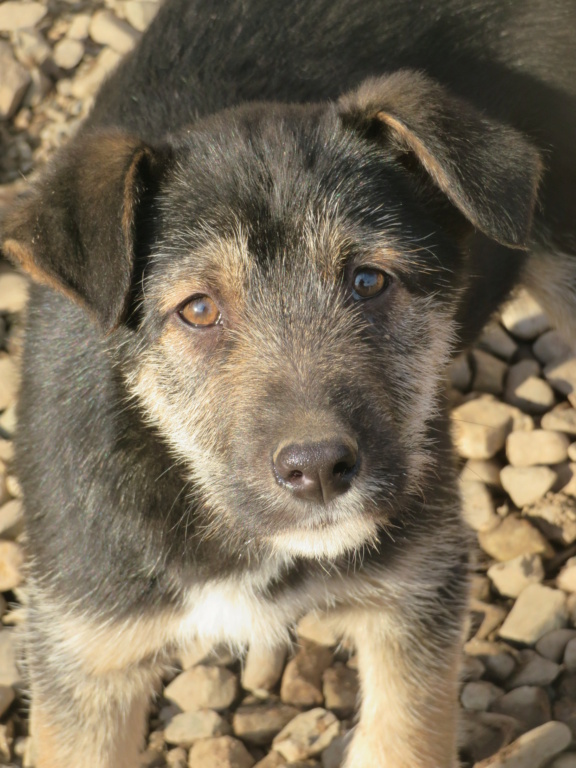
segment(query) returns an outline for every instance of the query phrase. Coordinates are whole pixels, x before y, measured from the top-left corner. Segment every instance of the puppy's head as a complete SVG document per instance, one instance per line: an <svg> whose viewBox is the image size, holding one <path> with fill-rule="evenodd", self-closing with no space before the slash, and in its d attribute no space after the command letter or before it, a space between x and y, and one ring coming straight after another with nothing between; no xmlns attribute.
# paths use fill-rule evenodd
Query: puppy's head
<svg viewBox="0 0 576 768"><path fill-rule="evenodd" d="M424 492L434 461L433 421L437 414L440 384L458 332L455 320L469 276L466 237L475 230L512 249L526 246L540 169L538 154L517 133L488 121L420 74L404 72L366 83L336 104L308 106L249 105L208 118L158 149L118 133L80 135L10 220L3 249L34 275L84 306L102 328L119 359L130 391L194 480L198 534L304 556L332 557L376 539L381 528L398 524L407 495Z"/></svg>

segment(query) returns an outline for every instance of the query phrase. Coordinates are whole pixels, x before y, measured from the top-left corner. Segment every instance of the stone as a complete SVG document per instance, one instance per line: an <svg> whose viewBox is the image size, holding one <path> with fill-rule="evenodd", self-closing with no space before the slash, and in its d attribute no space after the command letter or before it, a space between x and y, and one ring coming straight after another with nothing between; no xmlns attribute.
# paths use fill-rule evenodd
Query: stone
<svg viewBox="0 0 576 768"><path fill-rule="evenodd" d="M553 716L554 720L560 721L569 727L571 731L573 741L576 740L576 702L573 697L560 696L553 704Z"/></svg>
<svg viewBox="0 0 576 768"><path fill-rule="evenodd" d="M132 27L124 21L120 19L110 10L101 10L95 12L90 23L89 34L93 41L102 45L108 46L117 53L124 54L132 50L140 38L140 34Z"/></svg>
<svg viewBox="0 0 576 768"><path fill-rule="evenodd" d="M17 543L10 541L0 541L0 592L11 590L20 585L23 580L23 576L22 572L24 561L23 554L21 548Z"/></svg>
<svg viewBox="0 0 576 768"><path fill-rule="evenodd" d="M127 0L124 4L124 10L127 21L137 30L141 32L145 31L156 14L159 8L159 3L146 0Z"/></svg>
<svg viewBox="0 0 576 768"><path fill-rule="evenodd" d="M240 741L230 736L221 736L223 737L202 740L195 743L190 750L188 768L250 768L254 766L255 760Z"/></svg>
<svg viewBox="0 0 576 768"><path fill-rule="evenodd" d="M280 679L283 671L287 653L286 647L281 646L270 648L260 648L250 647L248 651L242 671L241 682L243 688L248 691L262 694L268 692L274 688Z"/></svg>
<svg viewBox="0 0 576 768"><path fill-rule="evenodd" d="M572 462L556 465L555 469L558 474L558 481L552 490L563 492L562 493L576 499L576 463Z"/></svg>
<svg viewBox="0 0 576 768"><path fill-rule="evenodd" d="M64 38L57 43L54 49L54 61L59 67L65 70L70 70L76 68L84 56L85 51L84 44L78 40Z"/></svg>
<svg viewBox="0 0 576 768"><path fill-rule="evenodd" d="M321 759L322 763L322 768L341 768L344 763L344 758L346 750L351 740L352 732L349 731L336 737L322 753Z"/></svg>
<svg viewBox="0 0 576 768"><path fill-rule="evenodd" d="M565 667L568 672L576 672L576 639L572 638L567 644L565 650L563 661Z"/></svg>
<svg viewBox="0 0 576 768"><path fill-rule="evenodd" d="M16 499L3 504L0 508L0 538L5 539L14 540L22 533L24 521L22 502Z"/></svg>
<svg viewBox="0 0 576 768"><path fill-rule="evenodd" d="M25 93L31 81L28 71L19 63L14 58L10 46L6 43L0 40L0 70L2 74L0 81L0 120L6 120L13 116L22 102Z"/></svg>
<svg viewBox="0 0 576 768"><path fill-rule="evenodd" d="M473 530L480 531L486 531L496 527L501 522L495 511L495 506L489 491L483 483L475 480L460 481L460 493L462 504L462 509L463 517Z"/></svg>
<svg viewBox="0 0 576 768"><path fill-rule="evenodd" d="M576 462L576 442L572 442L574 443L571 443L568 449L568 456L571 461Z"/></svg>
<svg viewBox="0 0 576 768"><path fill-rule="evenodd" d="M185 712L207 709L222 710L230 706L236 697L238 690L238 682L235 675L225 668L217 667L198 666L187 670L176 677L164 690L164 697L178 706Z"/></svg>
<svg viewBox="0 0 576 768"><path fill-rule="evenodd" d="M513 357L518 347L517 344L498 322L491 322L483 330L477 342L478 346L495 355L508 361Z"/></svg>
<svg viewBox="0 0 576 768"><path fill-rule="evenodd" d="M471 682L464 685L460 697L461 704L466 710L483 711L487 711L492 703L504 694L504 691L499 687L487 681L479 681L477 682Z"/></svg>
<svg viewBox="0 0 576 768"><path fill-rule="evenodd" d="M338 663L326 669L323 675L323 690L325 707L336 714L341 720L351 717L355 712L359 694L359 685L357 672L341 663Z"/></svg>
<svg viewBox="0 0 576 768"><path fill-rule="evenodd" d="M551 710L550 699L543 688L532 686L521 686L510 691L499 698L491 704L491 711L513 717L522 723L526 730L531 730L551 720Z"/></svg>
<svg viewBox="0 0 576 768"><path fill-rule="evenodd" d="M0 627L0 685L11 686L21 683L21 677L16 665L16 656L13 630Z"/></svg>
<svg viewBox="0 0 576 768"><path fill-rule="evenodd" d="M89 36L89 29L91 20L91 16L88 14L76 14L74 17L66 35L69 39L82 41L87 39Z"/></svg>
<svg viewBox="0 0 576 768"><path fill-rule="evenodd" d="M9 0L0 4L0 32L13 32L20 29L34 27L47 15L47 9L41 2L26 2L22 0Z"/></svg>
<svg viewBox="0 0 576 768"><path fill-rule="evenodd" d="M543 464L557 464L564 461L568 458L568 447L570 442L567 436L559 432L538 429L529 433L523 432L513 432L506 438L506 455L511 465L517 467L528 467Z"/></svg>
<svg viewBox="0 0 576 768"><path fill-rule="evenodd" d="M527 555L521 555L511 560L494 564L488 570L488 575L498 592L503 596L516 598L529 584L542 582L544 578L544 570L541 557L537 553Z"/></svg>
<svg viewBox="0 0 576 768"><path fill-rule="evenodd" d="M565 546L573 543L576 539L576 499L562 494L549 494L546 498L527 508L525 512L548 539Z"/></svg>
<svg viewBox="0 0 576 768"><path fill-rule="evenodd" d="M547 492L554 486L558 476L555 471L545 466L521 467L507 466L502 469L500 475L502 486L510 496L514 504L520 508L534 503L544 497Z"/></svg>
<svg viewBox="0 0 576 768"><path fill-rule="evenodd" d="M479 658L469 656L465 654L462 660L460 671L460 680L464 682L471 682L480 680L484 676L485 670L485 666Z"/></svg>
<svg viewBox="0 0 576 768"><path fill-rule="evenodd" d="M567 622L566 598L563 592L538 584L532 584L525 588L517 599L512 609L500 629L498 634L504 639L529 645L533 645L548 632L564 627Z"/></svg>
<svg viewBox="0 0 576 768"><path fill-rule="evenodd" d="M515 660L509 653L503 651L498 653L492 654L484 657L483 661L485 668L485 676L487 680L498 684L502 684L512 675L516 668L517 664Z"/></svg>
<svg viewBox="0 0 576 768"><path fill-rule="evenodd" d="M255 764L254 768L286 768L287 763L284 757L277 752L273 751L268 753L262 760Z"/></svg>
<svg viewBox="0 0 576 768"><path fill-rule="evenodd" d="M466 403L454 409L451 416L452 433L457 453L464 458L473 459L489 459L493 457L504 447L506 439L512 428L513 420L510 412L503 404L483 399L477 399Z"/></svg>
<svg viewBox="0 0 576 768"><path fill-rule="evenodd" d="M504 380L507 370L507 365L498 358L488 353L478 349L474 349L471 353L472 364L474 369L473 384L474 390L480 392L486 392L498 395L502 393L504 389Z"/></svg>
<svg viewBox="0 0 576 768"><path fill-rule="evenodd" d="M288 662L282 679L280 695L283 702L301 707L308 707L323 703L322 682L322 674L331 664L333 659L331 651L327 648L306 641L302 646L294 658Z"/></svg>
<svg viewBox="0 0 576 768"><path fill-rule="evenodd" d="M463 711L459 723L459 741L462 751L468 760L474 764L492 755L500 749L508 744L521 733L520 724L513 718L495 713L470 711Z"/></svg>
<svg viewBox="0 0 576 768"><path fill-rule="evenodd" d="M121 54L109 48L104 48L92 63L90 67L74 78L71 89L71 95L78 99L85 99L95 93L105 79L109 76L119 63L122 58Z"/></svg>
<svg viewBox="0 0 576 768"><path fill-rule="evenodd" d="M562 661L566 646L571 639L576 638L576 629L561 628L550 632L541 637L536 644L535 648L539 655L556 663L560 663Z"/></svg>
<svg viewBox="0 0 576 768"><path fill-rule="evenodd" d="M563 403L543 415L540 425L543 429L566 433L572 436L576 436L576 409L572 407L567 403Z"/></svg>
<svg viewBox="0 0 576 768"><path fill-rule="evenodd" d="M179 747L170 750L166 753L165 760L167 768L186 768L187 764L187 753L185 749Z"/></svg>
<svg viewBox="0 0 576 768"><path fill-rule="evenodd" d="M547 364L564 359L575 352L570 345L560 333L556 330L552 329L542 334L534 343L532 349L534 354L541 364Z"/></svg>
<svg viewBox="0 0 576 768"><path fill-rule="evenodd" d="M164 737L167 743L187 748L200 739L210 738L227 735L231 733L230 725L217 713L211 710L201 710L180 713L173 716L164 729Z"/></svg>
<svg viewBox="0 0 576 768"><path fill-rule="evenodd" d="M506 684L509 689L525 686L536 686L545 687L549 685L557 678L560 673L561 669L560 665L548 659L541 657L537 652L527 649L519 653L519 658L520 666L508 680Z"/></svg>
<svg viewBox="0 0 576 768"><path fill-rule="evenodd" d="M30 28L23 28L13 34L14 47L16 56L26 69L30 69L35 65L43 68L49 71L51 67L52 48L50 47L41 31Z"/></svg>
<svg viewBox="0 0 576 768"><path fill-rule="evenodd" d="M299 621L296 629L299 639L306 640L321 646L332 647L336 646L341 639L334 631L332 625L328 619L320 613L313 612L306 615Z"/></svg>
<svg viewBox="0 0 576 768"><path fill-rule="evenodd" d="M576 355L573 355L560 361L552 362L544 368L544 375L553 388L565 396L571 401L576 388ZM571 405L576 405L573 401Z"/></svg>
<svg viewBox="0 0 576 768"><path fill-rule="evenodd" d="M565 564L559 573L556 582L558 587L567 592L576 593L576 557L574 558L570 558Z"/></svg>
<svg viewBox="0 0 576 768"><path fill-rule="evenodd" d="M472 481L477 481L496 489L502 489L500 477L501 466L495 459L468 459L461 471L460 478L461 482Z"/></svg>
<svg viewBox="0 0 576 768"><path fill-rule="evenodd" d="M572 738L570 730L565 724L552 721L538 727L521 736L511 744L505 747L495 755L476 764L474 768L541 768L557 755L567 748L571 742Z"/></svg>
<svg viewBox="0 0 576 768"><path fill-rule="evenodd" d="M449 373L450 382L452 386L459 391L464 392L468 390L472 382L472 372L467 353L462 353L453 360L450 366Z"/></svg>
<svg viewBox="0 0 576 768"><path fill-rule="evenodd" d="M543 414L555 404L555 396L552 387L545 381L539 377L541 367L535 360L523 360L510 367L507 378L504 397L507 402L531 414Z"/></svg>
<svg viewBox="0 0 576 768"><path fill-rule="evenodd" d="M572 752L570 753L565 753L557 757L549 764L548 768L576 768L576 753Z"/></svg>
<svg viewBox="0 0 576 768"><path fill-rule="evenodd" d="M14 700L15 696L14 690L12 686L4 685L0 685L0 718L4 715L12 704Z"/></svg>
<svg viewBox="0 0 576 768"><path fill-rule="evenodd" d="M232 724L234 734L244 741L258 745L268 744L291 720L299 714L299 710L294 707L282 703L271 702L261 705L247 705L239 707L233 715Z"/></svg>
<svg viewBox="0 0 576 768"><path fill-rule="evenodd" d="M475 599L471 599L470 604L470 610L473 623L477 628L475 634L475 638L479 640L485 640L492 634L495 629L501 625L506 616L506 610L501 606L491 603L486 603Z"/></svg>
<svg viewBox="0 0 576 768"><path fill-rule="evenodd" d="M511 560L522 555L539 554L546 558L554 557L554 550L541 533L526 520L513 515L508 515L497 528L487 531L482 531L477 534L480 545L485 552L498 561L502 562Z"/></svg>
<svg viewBox="0 0 576 768"><path fill-rule="evenodd" d="M9 355L0 353L0 410L4 410L15 403L19 383L17 367Z"/></svg>
<svg viewBox="0 0 576 768"><path fill-rule="evenodd" d="M316 708L295 717L273 740L273 748L289 761L301 760L320 754L340 733L340 724L334 714L322 708Z"/></svg>
<svg viewBox="0 0 576 768"><path fill-rule="evenodd" d="M543 310L536 300L526 290L520 290L513 299L504 306L500 317L503 327L514 336L525 341L532 341L549 329L550 325L549 321Z"/></svg>

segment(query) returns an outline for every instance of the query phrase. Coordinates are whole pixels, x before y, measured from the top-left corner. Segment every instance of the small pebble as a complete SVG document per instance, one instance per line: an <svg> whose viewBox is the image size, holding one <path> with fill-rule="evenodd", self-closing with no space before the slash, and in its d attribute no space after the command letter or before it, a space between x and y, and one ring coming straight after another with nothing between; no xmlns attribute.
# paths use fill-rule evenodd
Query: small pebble
<svg viewBox="0 0 576 768"><path fill-rule="evenodd" d="M567 622L566 598L563 592L538 584L532 584L524 589L521 593L500 629L498 634L504 639L529 645L533 645L548 632L564 627Z"/></svg>

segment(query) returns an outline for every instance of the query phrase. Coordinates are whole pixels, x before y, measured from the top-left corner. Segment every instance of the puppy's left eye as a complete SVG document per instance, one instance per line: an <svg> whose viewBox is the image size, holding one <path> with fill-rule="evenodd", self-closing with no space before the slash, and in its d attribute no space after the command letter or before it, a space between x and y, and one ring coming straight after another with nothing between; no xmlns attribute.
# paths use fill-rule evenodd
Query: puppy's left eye
<svg viewBox="0 0 576 768"><path fill-rule="evenodd" d="M178 314L186 324L196 327L200 327L204 328L213 326L219 323L221 319L219 308L211 297L204 295L200 295L192 298L179 309Z"/></svg>
<svg viewBox="0 0 576 768"><path fill-rule="evenodd" d="M376 269L363 267L356 270L353 279L353 295L355 299L367 299L375 297L384 291L388 286L390 282L389 276Z"/></svg>

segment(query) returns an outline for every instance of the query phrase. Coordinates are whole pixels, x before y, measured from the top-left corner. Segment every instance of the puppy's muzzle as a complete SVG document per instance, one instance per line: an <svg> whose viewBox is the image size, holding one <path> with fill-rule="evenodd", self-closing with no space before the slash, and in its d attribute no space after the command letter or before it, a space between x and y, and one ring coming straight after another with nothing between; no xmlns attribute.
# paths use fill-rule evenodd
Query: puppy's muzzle
<svg viewBox="0 0 576 768"><path fill-rule="evenodd" d="M326 440L315 442L282 444L273 455L274 472L277 482L299 499L321 503L326 503L348 491L358 470L359 456L357 444L352 439L341 438L332 440Z"/></svg>

